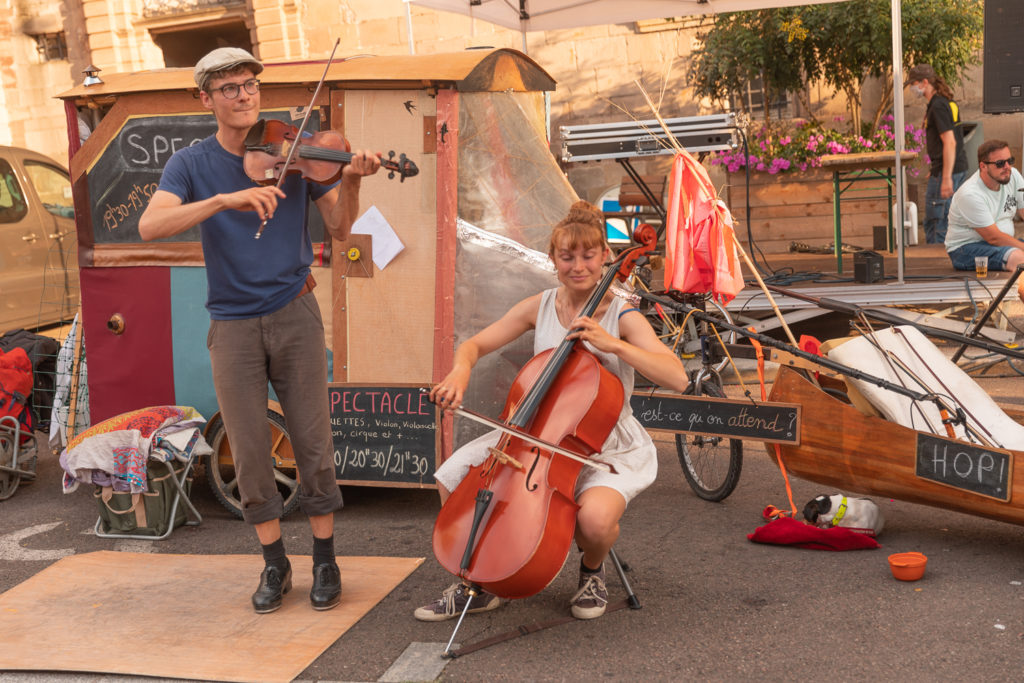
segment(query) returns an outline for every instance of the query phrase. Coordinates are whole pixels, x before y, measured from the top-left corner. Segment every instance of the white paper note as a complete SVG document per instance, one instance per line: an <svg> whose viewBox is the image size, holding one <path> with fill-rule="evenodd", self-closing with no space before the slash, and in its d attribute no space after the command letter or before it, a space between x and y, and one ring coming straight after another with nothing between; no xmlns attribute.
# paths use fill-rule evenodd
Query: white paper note
<svg viewBox="0 0 1024 683"><path fill-rule="evenodd" d="M372 259L377 268L383 270L395 256L403 250L404 246L395 232L376 206L372 206L353 223L351 233L371 235Z"/></svg>

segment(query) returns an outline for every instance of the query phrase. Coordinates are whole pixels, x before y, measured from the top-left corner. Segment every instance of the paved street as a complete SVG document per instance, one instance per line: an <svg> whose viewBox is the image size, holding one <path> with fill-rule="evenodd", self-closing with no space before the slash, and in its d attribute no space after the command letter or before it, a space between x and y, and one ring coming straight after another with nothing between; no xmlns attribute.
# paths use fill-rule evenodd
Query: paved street
<svg viewBox="0 0 1024 683"><path fill-rule="evenodd" d="M509 680L806 680L826 674L844 679L1019 680L1024 661L1024 529L1013 525L877 498L888 521L878 551L827 552L754 544L745 537L759 525L765 505L785 506L784 482L759 443L746 443L744 469L737 491L722 504L704 502L689 491L677 461L673 442L658 435L661 471L657 482L628 509L617 551L632 567L630 578L643 604L641 611L622 610L591 622L574 622L499 644L447 663L439 677L448 681ZM450 579L431 559L429 535L438 506L433 491L345 487L346 508L337 519L338 555L425 556L427 561L302 673L300 680L379 681L410 646L435 650L448 639L453 622L426 625L411 618L412 609L436 596ZM259 552L250 530L220 507L202 481L197 481L193 497L205 519L200 527L179 529L165 542L101 540L90 533L97 513L89 493L61 494L56 457L47 457L39 464L39 481L20 488L13 498L0 504L0 590L6 590L37 573L65 554L107 550L202 554ZM576 583L575 553L560 576L542 594L466 620L458 642L469 643L534 622L564 616ZM919 550L930 558L924 579L913 584L892 579L886 560L888 553ZM290 552L309 553L309 530L301 514L293 514L283 523ZM127 680L113 675L0 674L3 681L79 680ZM814 483L792 481L798 507L825 490ZM401 676L422 681L437 661L420 657ZM622 596L618 580L609 578L613 601ZM50 644L40 643L39 657L44 660ZM255 587L256 576L241 579Z"/></svg>

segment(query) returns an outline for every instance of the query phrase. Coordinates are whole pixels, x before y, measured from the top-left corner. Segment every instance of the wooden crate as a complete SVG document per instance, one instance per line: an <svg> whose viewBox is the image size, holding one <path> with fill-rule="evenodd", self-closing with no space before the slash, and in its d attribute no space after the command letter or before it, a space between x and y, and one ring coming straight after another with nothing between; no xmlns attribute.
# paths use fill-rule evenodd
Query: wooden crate
<svg viewBox="0 0 1024 683"><path fill-rule="evenodd" d="M820 168L802 172L791 172L779 174L755 173L750 174L750 225L756 246L766 253L787 253L793 241L817 246L833 242L833 177L831 172ZM857 183L843 194L841 208L842 242L870 249L873 245L873 226L887 225L888 217L887 182L882 176ZM747 190L745 172L729 173L725 197L737 224L737 234L743 243L747 244Z"/></svg>

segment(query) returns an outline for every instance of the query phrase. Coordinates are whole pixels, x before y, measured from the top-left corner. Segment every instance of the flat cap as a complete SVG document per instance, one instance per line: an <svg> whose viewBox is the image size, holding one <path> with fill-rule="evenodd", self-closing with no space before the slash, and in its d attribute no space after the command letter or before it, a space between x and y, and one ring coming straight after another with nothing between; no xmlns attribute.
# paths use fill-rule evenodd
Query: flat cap
<svg viewBox="0 0 1024 683"><path fill-rule="evenodd" d="M904 86L914 82L923 80L927 80L934 85L936 81L936 74L933 68L927 64L918 64L909 70Z"/></svg>
<svg viewBox="0 0 1024 683"><path fill-rule="evenodd" d="M200 90L204 90L208 80L212 74L244 64L251 65L255 74L261 73L264 67L260 62L247 51L241 48L233 47L225 47L215 49L207 54L198 61L194 69L194 79Z"/></svg>

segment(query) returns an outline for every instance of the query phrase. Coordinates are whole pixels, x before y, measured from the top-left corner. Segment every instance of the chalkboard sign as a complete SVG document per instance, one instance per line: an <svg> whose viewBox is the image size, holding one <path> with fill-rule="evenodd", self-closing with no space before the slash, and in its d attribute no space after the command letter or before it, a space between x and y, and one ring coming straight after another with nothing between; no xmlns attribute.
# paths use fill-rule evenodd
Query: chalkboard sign
<svg viewBox="0 0 1024 683"><path fill-rule="evenodd" d="M216 131L216 123L211 113L130 118L88 171L87 178L95 244L139 242L138 220L156 189L164 166L172 154L179 149L195 144ZM172 241L199 241L198 228L193 228L174 237Z"/></svg>
<svg viewBox="0 0 1024 683"><path fill-rule="evenodd" d="M916 476L984 496L1008 502L1010 498L1010 486L1013 464L1013 454L1006 451L993 449L927 434L918 433L916 445Z"/></svg>
<svg viewBox="0 0 1024 683"><path fill-rule="evenodd" d="M328 388L336 477L339 483L377 483L381 485L412 486L434 486L437 452L437 408L420 389L419 385L409 386L357 385L330 383Z"/></svg>
<svg viewBox="0 0 1024 683"><path fill-rule="evenodd" d="M130 117L86 173L95 244L139 243L138 221L158 185L164 166L175 151L195 144L216 132L216 122L212 114L187 114L181 115ZM199 228L193 228L163 241L185 242L200 241ZM289 111L261 112L261 118L273 118L290 121ZM319 110L313 110L306 130L312 132L319 129Z"/></svg>
<svg viewBox="0 0 1024 683"><path fill-rule="evenodd" d="M657 393L653 394L634 394L631 398L633 413L645 428L660 431L697 433L701 434L797 445L800 441L800 415L801 405L797 404L760 402L703 396L690 396Z"/></svg>

